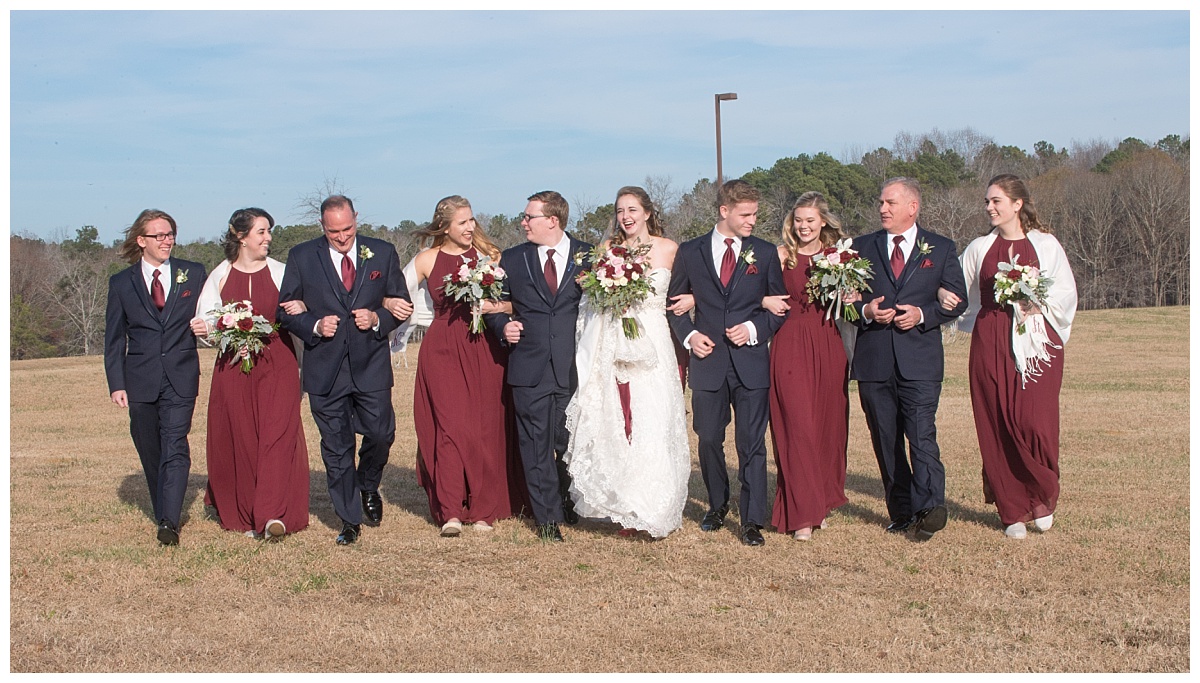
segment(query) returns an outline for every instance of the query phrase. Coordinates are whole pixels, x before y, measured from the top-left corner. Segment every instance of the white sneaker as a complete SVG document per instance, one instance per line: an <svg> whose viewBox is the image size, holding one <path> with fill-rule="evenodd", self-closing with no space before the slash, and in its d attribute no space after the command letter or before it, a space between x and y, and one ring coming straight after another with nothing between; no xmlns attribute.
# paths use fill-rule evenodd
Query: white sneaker
<svg viewBox="0 0 1200 683"><path fill-rule="evenodd" d="M1035 527L1042 532L1048 531L1053 526L1053 514L1050 514L1044 517L1039 517L1034 520Z"/></svg>
<svg viewBox="0 0 1200 683"><path fill-rule="evenodd" d="M264 529L264 537L268 539L280 538L287 534L286 528L283 522L277 519L272 519L267 522Z"/></svg>
<svg viewBox="0 0 1200 683"><path fill-rule="evenodd" d="M441 536L446 537L456 537L462 532L462 524L456 518L445 523L441 528Z"/></svg>
<svg viewBox="0 0 1200 683"><path fill-rule="evenodd" d="M1022 539L1026 538L1027 530L1024 523L1014 523L1014 524L1007 526L1004 531L1005 535L1009 538L1016 539Z"/></svg>
<svg viewBox="0 0 1200 683"><path fill-rule="evenodd" d="M488 532L493 530L493 526L482 520L480 520L473 523L473 528L478 531Z"/></svg>

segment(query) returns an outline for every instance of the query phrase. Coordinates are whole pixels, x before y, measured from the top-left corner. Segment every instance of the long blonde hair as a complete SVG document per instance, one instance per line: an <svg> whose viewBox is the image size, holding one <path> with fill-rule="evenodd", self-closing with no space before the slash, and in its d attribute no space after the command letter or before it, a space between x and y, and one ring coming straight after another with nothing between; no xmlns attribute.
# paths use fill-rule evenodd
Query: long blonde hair
<svg viewBox="0 0 1200 683"><path fill-rule="evenodd" d="M840 219L830 211L828 202L820 192L814 191L808 191L800 196L785 216L782 231L782 241L788 253L785 263L786 268L791 269L796 267L799 250L799 240L795 233L794 224L794 213L797 208L816 208L823 223L819 236L819 240L826 249L831 246L837 241L845 237L841 225Z"/></svg>
<svg viewBox="0 0 1200 683"><path fill-rule="evenodd" d="M433 217L429 225L413 232L413 239L417 241L418 248L423 248L427 239L432 241L432 248L439 249L444 245L447 239L447 231L457 210L464 208L471 209L469 201L459 195L452 195L442 199L437 203ZM482 255L486 255L493 259L499 259L500 251L488 237L480 224L477 222L472 238L472 246Z"/></svg>

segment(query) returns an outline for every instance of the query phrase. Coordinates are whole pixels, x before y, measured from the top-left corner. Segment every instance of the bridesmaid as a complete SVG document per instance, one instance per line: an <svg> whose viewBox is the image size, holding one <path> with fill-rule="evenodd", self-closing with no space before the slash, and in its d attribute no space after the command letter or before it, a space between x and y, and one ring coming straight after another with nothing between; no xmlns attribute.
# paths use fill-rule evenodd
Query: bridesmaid
<svg viewBox="0 0 1200 683"><path fill-rule="evenodd" d="M413 233L420 243L432 238L432 247L419 252L415 258L416 281L408 283L413 289L426 280L436 314L420 345L414 392L414 419L418 443L418 480L429 498L430 514L444 536L458 536L465 522L480 531L490 531L495 520L511 516L522 508L525 486L511 434L511 399L504 383L506 353L488 330L475 335L469 332L470 305L443 295L443 277L459 268L466 259L474 260L483 255L499 261L499 252L475 220L468 200L456 195L438 201L430 226ZM484 302L483 313L511 312L511 303Z"/></svg>
<svg viewBox="0 0 1200 683"><path fill-rule="evenodd" d="M848 430L848 361L838 328L833 320L826 320L822 306L812 304L806 292L810 265L815 257L844 236L838 218L831 213L826 199L817 191L802 194L784 220L778 256L782 264L788 296L764 298L764 306L778 315L790 309L789 317L772 340L771 353L770 425L778 475L772 522L779 532L792 534L797 541L811 540L813 528L824 528L827 513L847 502L844 492Z"/></svg>
<svg viewBox="0 0 1200 683"><path fill-rule="evenodd" d="M216 508L222 528L240 531L251 537L278 538L305 528L309 522L308 507L309 485L308 456L300 415L301 394L297 351L286 330L270 335L250 374L240 371L240 356L229 354L216 358L208 407L207 456L208 482L204 502ZM208 339L216 322L210 312L226 303L247 300L270 322L275 322L284 264L268 257L274 219L259 207L234 211L221 243L227 258L213 270L204 285L191 326L196 336ZM302 302L286 302L282 306L303 306Z"/></svg>
<svg viewBox="0 0 1200 683"><path fill-rule="evenodd" d="M1064 346L1069 337L1078 299L1075 283L1064 249L1038 218L1026 186L1016 175L1004 174L990 179L984 198L991 231L971 242L960 257L968 287L968 309L957 327L972 332L969 363L971 398L983 466L984 501L995 503L1007 537L1021 540L1027 536L1026 522L1032 521L1039 532L1050 530L1059 495L1059 396L1063 380ZM999 262L1011 263L1017 257L1020 264L1036 266L1053 281L1043 306L1024 301L1016 308L996 304L993 292ZM957 296L943 290L938 293L943 307L950 308L958 302ZM1025 373L1019 371L1015 355L1021 354ZM1034 334L1043 335L1037 344L1030 337ZM1017 333L1024 321L1026 334Z"/></svg>

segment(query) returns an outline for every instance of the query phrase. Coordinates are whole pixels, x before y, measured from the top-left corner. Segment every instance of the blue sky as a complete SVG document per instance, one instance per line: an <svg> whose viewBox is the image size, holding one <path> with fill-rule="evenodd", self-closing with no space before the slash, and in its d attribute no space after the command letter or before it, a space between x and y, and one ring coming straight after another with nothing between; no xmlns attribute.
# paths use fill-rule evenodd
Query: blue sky
<svg viewBox="0 0 1200 683"><path fill-rule="evenodd" d="M839 158L891 144L897 133L971 128L998 141L1030 150L1039 139L1070 148L1072 142L1135 136L1151 142L1171 133L1189 136L1189 16L1184 11L1154 12L356 12L14 12L10 14L11 230L55 239L91 223L108 243L146 206L166 210L179 221L182 241L219 236L232 210L257 204L286 224L298 219L297 198L336 176L355 200L362 221L394 225L404 219L427 221L439 197L462 193L483 213L516 214L535 190L557 189L575 205L608 203L618 186L666 175L680 191L715 175L713 93L735 91L740 99L722 104L725 176L732 177L787 156L825 151Z"/></svg>

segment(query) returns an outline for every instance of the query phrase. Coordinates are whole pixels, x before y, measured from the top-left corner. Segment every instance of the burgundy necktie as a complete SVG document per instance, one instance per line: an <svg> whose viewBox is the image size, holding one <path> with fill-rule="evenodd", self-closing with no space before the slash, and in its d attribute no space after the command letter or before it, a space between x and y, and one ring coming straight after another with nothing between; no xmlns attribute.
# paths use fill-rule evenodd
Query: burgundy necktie
<svg viewBox="0 0 1200 683"><path fill-rule="evenodd" d="M547 256L544 268L544 275L548 287L552 296L556 296L558 287L558 276L556 266L554 261L555 249L547 249Z"/></svg>
<svg viewBox="0 0 1200 683"><path fill-rule="evenodd" d="M732 238L725 238L726 250L721 261L720 279L723 287L728 287L731 278L735 269L736 259L732 246L734 241Z"/></svg>
<svg viewBox="0 0 1200 683"><path fill-rule="evenodd" d="M341 275L343 284L347 292L351 291L354 283L356 273L354 263L347 253L343 255L341 266Z"/></svg>
<svg viewBox="0 0 1200 683"><path fill-rule="evenodd" d="M160 271L155 269L151 286L151 297L154 304L161 313L165 305L165 295L164 288L160 280Z"/></svg>
<svg viewBox="0 0 1200 683"><path fill-rule="evenodd" d="M890 264L895 278L899 279L905 264L901 245L903 241L903 236L898 235L893 238L894 246L890 259Z"/></svg>

